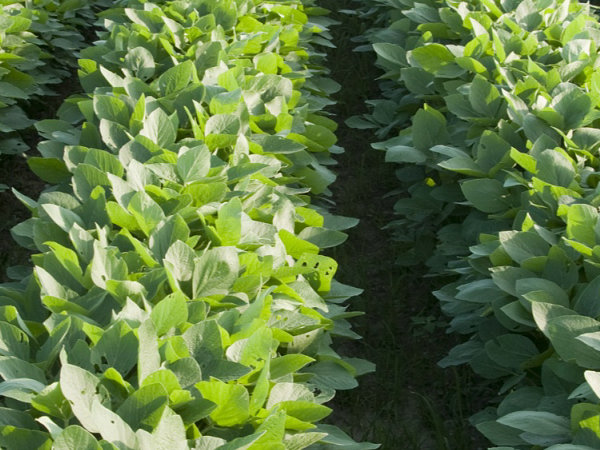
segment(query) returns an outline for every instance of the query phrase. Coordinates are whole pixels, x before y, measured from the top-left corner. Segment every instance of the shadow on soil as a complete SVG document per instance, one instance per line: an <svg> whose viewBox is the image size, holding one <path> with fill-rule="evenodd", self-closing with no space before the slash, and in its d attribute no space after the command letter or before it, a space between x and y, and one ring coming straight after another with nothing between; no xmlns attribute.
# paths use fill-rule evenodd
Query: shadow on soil
<svg viewBox="0 0 600 450"><path fill-rule="evenodd" d="M397 255L389 235L383 228L392 218L394 199L385 195L395 188L394 166L384 163L384 155L369 146L376 138L368 131L350 129L342 123L350 116L366 112L365 101L379 96L376 79L380 74L374 65L372 53L355 53L352 37L361 34L366 24L356 17L334 12L339 9L352 7L349 0L321 0L320 5L333 11L332 17L343 23L332 30L336 47L328 52L327 64L334 79L343 86L335 98L338 103L332 110L339 124L337 135L345 153L336 157L338 178L332 187L337 214L360 218L360 224L349 232L349 240L331 252L341 266L336 277L341 281L364 289L364 293L352 302L351 309L365 312L364 316L353 319L354 330L364 337L359 341L339 343L338 350L341 354L368 359L376 364L377 372L359 378L360 386L354 390L339 392L331 405L334 409L330 420L358 440L382 443L382 449L409 449L464 450L487 448L486 442L467 421L469 416L485 406L481 398L491 398L490 391L480 387L475 388L470 369L442 370L437 364L458 341L445 333L446 324L431 293L442 282L424 278L425 268L403 268L393 265Z"/></svg>

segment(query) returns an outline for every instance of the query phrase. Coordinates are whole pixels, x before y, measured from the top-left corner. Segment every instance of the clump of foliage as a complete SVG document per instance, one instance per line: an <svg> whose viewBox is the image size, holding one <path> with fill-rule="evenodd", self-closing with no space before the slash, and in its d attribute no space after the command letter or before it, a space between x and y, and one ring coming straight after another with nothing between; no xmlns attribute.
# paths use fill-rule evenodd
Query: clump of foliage
<svg viewBox="0 0 600 450"><path fill-rule="evenodd" d="M426 260L434 273L454 275L456 280L435 293L445 313L452 317L450 331L466 335L466 342L453 349L441 365L469 364L482 378L503 381L497 407L490 407L470 419L492 443L510 448L598 448L600 444L600 344L598 204L600 100L598 61L599 24L589 5L567 0L528 0L418 1L372 1L365 15L386 11L386 26L367 36L385 73L382 85L386 97L373 102L373 114L350 121L356 127L377 128L381 137L392 137L373 146L386 152L387 161L400 164L397 173L402 191L409 191L396 204L399 221L389 225L397 230L402 250L400 262L411 264Z"/></svg>
<svg viewBox="0 0 600 450"><path fill-rule="evenodd" d="M70 76L71 72L77 65L77 53L85 46L83 34L95 19L93 8L97 9L103 7L103 2L78 0L61 1L55 0L33 1L3 1L0 5L0 154L12 154L24 152L28 147L19 135L17 131L28 129L34 122L28 113L31 102L55 94L53 86Z"/></svg>
<svg viewBox="0 0 600 450"><path fill-rule="evenodd" d="M357 444L335 426L316 424L332 411L325 404L338 390L356 387L356 377L373 369L369 362L337 354L331 346L333 337L357 338L347 319L357 313L346 312L345 300L361 292L333 279L338 264L319 250L340 244L356 220L332 215L310 201L326 194L333 179L331 152L337 152L334 122L321 112L338 86L326 76L317 46L329 43L327 11L301 1L213 0L146 2L131 0L98 14L106 28L97 44L80 52L80 80L88 95L68 99L56 120L41 121L36 128L48 139L38 146L42 156L29 159L31 169L51 185L36 201L16 192L33 216L12 230L16 241L33 251L33 269L15 267L8 272L15 281L0 286L0 446L11 448L94 449L226 449L377 448L375 444Z"/></svg>

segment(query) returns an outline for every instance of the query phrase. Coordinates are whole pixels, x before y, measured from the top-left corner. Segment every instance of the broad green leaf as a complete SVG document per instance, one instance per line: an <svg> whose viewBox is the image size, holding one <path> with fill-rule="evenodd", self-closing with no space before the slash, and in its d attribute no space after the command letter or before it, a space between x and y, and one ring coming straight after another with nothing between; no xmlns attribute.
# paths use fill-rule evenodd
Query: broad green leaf
<svg viewBox="0 0 600 450"><path fill-rule="evenodd" d="M46 383L46 377L43 370L29 362L13 356L0 356L0 375L4 380L23 379L31 379L44 384Z"/></svg>
<svg viewBox="0 0 600 450"><path fill-rule="evenodd" d="M455 57L448 49L448 48L440 44L433 43L431 44L416 48L408 53L408 60L418 66L431 73L437 73L446 66L454 61Z"/></svg>
<svg viewBox="0 0 600 450"><path fill-rule="evenodd" d="M194 298L215 295L224 295L228 293L230 288L237 279L240 267L237 252L234 247L220 247L208 250L200 257L195 259L195 266L193 274L193 294Z"/></svg>
<svg viewBox="0 0 600 450"><path fill-rule="evenodd" d="M150 236L158 224L165 219L165 214L161 207L145 192L136 192L131 198L127 209L132 213L140 227L148 237Z"/></svg>
<svg viewBox="0 0 600 450"><path fill-rule="evenodd" d="M23 331L17 327L4 321L0 321L0 356L10 356L18 358L22 360L28 360L30 352L29 339Z"/></svg>
<svg viewBox="0 0 600 450"><path fill-rule="evenodd" d="M49 434L47 433L36 430L18 428L11 426L5 426L0 428L0 446L1 446L7 449L29 449L50 450L52 447L52 442Z"/></svg>
<svg viewBox="0 0 600 450"><path fill-rule="evenodd" d="M543 411L518 411L506 415L498 419L499 423L530 433L545 436L560 436L564 437L570 435L570 427L569 420L565 417Z"/></svg>
<svg viewBox="0 0 600 450"><path fill-rule="evenodd" d="M165 96L181 91L189 84L195 66L191 60L188 60L176 65L165 72L158 78L158 84L161 94Z"/></svg>
<svg viewBox="0 0 600 450"><path fill-rule="evenodd" d="M584 117L590 112L592 105L592 100L588 94L575 85L568 83L561 83L552 91L552 101L550 105L561 115L564 120L565 129L568 130L574 129L587 124L583 123Z"/></svg>
<svg viewBox="0 0 600 450"><path fill-rule="evenodd" d="M574 361L581 366L592 369L600 369L600 363L597 358L597 350L590 347L580 340L576 339L580 335L600 331L600 324L593 319L583 316L565 315L548 320L547 331L549 337L558 355L566 361Z"/></svg>
<svg viewBox="0 0 600 450"><path fill-rule="evenodd" d="M498 118L501 112L503 104L503 101L496 87L492 84L486 81L484 77L480 76L476 76L471 84L469 95L469 100L473 109L485 117L494 118Z"/></svg>
<svg viewBox="0 0 600 450"><path fill-rule="evenodd" d="M413 125L412 129L413 135L413 144L418 150L425 151L436 145L448 143L448 132L446 126L446 120L440 112L426 105L424 109L420 109L413 117Z"/></svg>
<svg viewBox="0 0 600 450"><path fill-rule="evenodd" d="M583 315L594 318L600 316L600 306L598 300L598 294L600 291L600 276L598 276L585 285L585 286L574 299L574 310Z"/></svg>
<svg viewBox="0 0 600 450"><path fill-rule="evenodd" d="M117 97L106 95L94 95L93 101L94 111L99 119L104 119L121 124L126 127L129 125L129 121L130 113L125 103Z"/></svg>
<svg viewBox="0 0 600 450"><path fill-rule="evenodd" d="M149 246L154 256L157 261L162 261L172 244L177 241L185 242L189 239L190 231L184 219L179 214L175 214L157 224L155 229L151 233L149 241Z"/></svg>
<svg viewBox="0 0 600 450"><path fill-rule="evenodd" d="M64 420L67 420L72 414L70 405L64 396L60 388L59 384L56 382L45 388L31 400L31 404L36 410Z"/></svg>
<svg viewBox="0 0 600 450"><path fill-rule="evenodd" d="M98 378L82 368L68 364L63 364L60 373L60 387L66 399L70 402L73 413L85 429L92 433L96 433L100 431L98 422L92 411L92 403L97 400L98 396L97 392Z"/></svg>
<svg viewBox="0 0 600 450"><path fill-rule="evenodd" d="M575 176L575 170L572 164L565 156L554 150L546 150L537 157L537 175L540 179L556 186L569 187Z"/></svg>
<svg viewBox="0 0 600 450"><path fill-rule="evenodd" d="M105 289L109 280L127 280L127 267L125 262L120 256L118 249L111 247L106 248L98 241L94 241L94 254L91 267L91 277L94 283L99 287Z"/></svg>
<svg viewBox="0 0 600 450"><path fill-rule="evenodd" d="M138 382L142 383L146 377L160 368L161 359L160 357L158 345L158 339L155 328L151 319L146 319L142 324L138 330L139 344L138 367Z"/></svg>
<svg viewBox="0 0 600 450"><path fill-rule="evenodd" d="M89 450L100 450L102 448L94 436L84 429L76 425L71 425L64 429L60 435L56 438L52 447L53 450L70 450L74 449Z"/></svg>
<svg viewBox="0 0 600 450"><path fill-rule="evenodd" d="M161 108L156 108L144 121L144 126L140 133L143 136L147 137L153 142L161 147L168 147L175 142L177 134L177 130L170 118Z"/></svg>
<svg viewBox="0 0 600 450"><path fill-rule="evenodd" d="M319 251L319 247L305 240L299 238L285 229L281 229L278 234L282 241L285 246L286 250L288 254L295 258L299 258L307 253L312 254L317 254Z"/></svg>
<svg viewBox="0 0 600 450"><path fill-rule="evenodd" d="M338 390L345 390L352 389L358 385L358 383L352 374L340 365L333 362L325 361L310 366L306 368L306 372L312 373L311 383L329 388L332 388Z"/></svg>
<svg viewBox="0 0 600 450"><path fill-rule="evenodd" d="M45 158L32 156L32 157L28 158L27 163L29 167L38 177L47 182L52 183L61 183L68 180L71 174L62 160L55 158Z"/></svg>
<svg viewBox="0 0 600 450"><path fill-rule="evenodd" d="M181 293L173 293L162 300L153 308L150 316L154 325L157 335L161 336L168 332L171 329L179 326L186 322L188 317L188 311L185 296Z"/></svg>
<svg viewBox="0 0 600 450"><path fill-rule="evenodd" d="M104 370L111 367L117 370L122 376L126 376L135 365L137 361L138 346L139 348L138 340L130 326L125 321L121 321L114 324L102 334L102 336L93 348L91 353L92 361Z"/></svg>
<svg viewBox="0 0 600 450"><path fill-rule="evenodd" d="M93 399L91 411L97 422L98 431L103 438L118 445L119 448L135 448L137 441L135 434L126 422L118 414L103 406L97 399Z"/></svg>
<svg viewBox="0 0 600 450"><path fill-rule="evenodd" d="M196 387L201 393L204 398L215 403L217 407L210 415L217 425L229 427L244 424L249 417L249 393L243 385L228 384L214 378L209 381L203 381L196 384Z"/></svg>
<svg viewBox="0 0 600 450"><path fill-rule="evenodd" d="M406 65L406 50L402 46L390 43L384 42L373 44L373 48L378 55L385 60L395 66L401 67Z"/></svg>
<svg viewBox="0 0 600 450"><path fill-rule="evenodd" d="M222 204L219 209L218 216L215 222L216 228L221 240L221 244L226 246L238 244L241 238L242 228L242 204L238 196L226 203Z"/></svg>
<svg viewBox="0 0 600 450"><path fill-rule="evenodd" d="M152 77L155 71L155 62L152 53L144 47L140 46L129 50L125 58L125 66L135 74L139 78L144 81Z"/></svg>
<svg viewBox="0 0 600 450"><path fill-rule="evenodd" d="M488 213L497 213L506 210L508 206L505 200L508 196L508 192L504 188L501 182L495 179L490 179L483 178L467 180L460 185L462 191L468 201L472 203L474 207L483 212Z"/></svg>
<svg viewBox="0 0 600 450"><path fill-rule="evenodd" d="M165 264L169 264L167 267L172 271L175 278L181 281L187 281L192 279L194 268L194 259L196 258L196 254L194 250L182 241L175 241L169 248L164 259Z"/></svg>
<svg viewBox="0 0 600 450"><path fill-rule="evenodd" d="M186 184L200 180L207 175L210 168L210 161L211 157L210 152L205 145L188 148L184 147L180 152L177 162L177 170L179 175Z"/></svg>
<svg viewBox="0 0 600 450"><path fill-rule="evenodd" d="M147 431L153 431L160 421L162 414L168 404L168 395L165 389L160 384L154 383L155 384L145 385L128 397L115 412L134 430L141 428Z"/></svg>

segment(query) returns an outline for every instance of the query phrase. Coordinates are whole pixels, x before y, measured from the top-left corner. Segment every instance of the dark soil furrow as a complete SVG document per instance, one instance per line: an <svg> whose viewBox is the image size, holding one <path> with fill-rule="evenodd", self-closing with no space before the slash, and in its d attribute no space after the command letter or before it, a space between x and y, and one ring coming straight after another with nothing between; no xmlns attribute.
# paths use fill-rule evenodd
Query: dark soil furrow
<svg viewBox="0 0 600 450"><path fill-rule="evenodd" d="M383 449L442 449L447 450L485 448L485 443L468 423L467 417L477 410L470 395L471 373L467 367L456 370L444 370L436 365L457 342L456 338L445 334L446 325L432 294L437 282L425 277L425 268L400 268L393 263L398 257L390 236L383 227L392 220L394 199L385 195L396 188L394 166L384 163L383 155L369 147L376 139L372 132L347 128L343 120L366 111L366 100L379 97L377 77L381 74L375 66L373 53L355 53L352 37L360 35L368 25L357 17L334 12L339 9L352 8L352 2L345 0L322 0L321 5L333 11L332 16L343 23L333 29L335 48L328 52L328 64L332 77L343 87L335 98L338 103L332 110L339 124L339 145L345 148L345 154L338 155L337 180L333 186L336 213L359 218L361 223L349 232L349 240L334 250L333 255L340 264L338 280L364 289L364 294L353 302L353 309L366 312L364 316L353 319L355 331L364 338L359 341L343 343L339 348L339 353L367 359L377 364L377 371L359 379L360 386L354 390L339 392L333 402L334 412L330 420L352 434L355 439L381 443Z"/></svg>

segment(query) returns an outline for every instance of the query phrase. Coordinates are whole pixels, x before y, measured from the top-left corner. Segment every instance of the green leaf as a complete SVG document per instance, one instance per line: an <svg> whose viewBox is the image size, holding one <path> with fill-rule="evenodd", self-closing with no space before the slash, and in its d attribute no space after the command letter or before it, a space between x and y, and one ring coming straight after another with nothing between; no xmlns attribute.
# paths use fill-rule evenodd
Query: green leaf
<svg viewBox="0 0 600 450"><path fill-rule="evenodd" d="M478 179L467 180L460 185L462 191L468 201L472 203L474 207L483 212L488 213L497 213L505 210L509 207L504 199L508 197L508 193L504 188L500 181L493 179L482 178Z"/></svg>
<svg viewBox="0 0 600 450"><path fill-rule="evenodd" d="M420 47L416 48L408 53L408 61L412 64L422 68L428 72L435 74L441 71L442 69L455 60L455 56L450 52L446 46L437 43L433 43Z"/></svg>
<svg viewBox="0 0 600 450"><path fill-rule="evenodd" d="M211 156L209 148L203 145L190 148L184 147L180 150L179 156L177 162L177 171L185 184L200 180L207 175L211 166L210 164Z"/></svg>
<svg viewBox="0 0 600 450"><path fill-rule="evenodd" d="M314 359L308 356L301 354L288 354L290 355L285 355L272 359L270 365L270 371L271 379L275 380L288 374L294 373L296 372L309 363L314 361Z"/></svg>
<svg viewBox="0 0 600 450"><path fill-rule="evenodd" d="M35 430L17 428L10 426L7 426L0 428L0 446L7 449L27 449L50 450L52 447L52 442L49 434Z"/></svg>
<svg viewBox="0 0 600 450"><path fill-rule="evenodd" d="M386 148L385 162L406 163L411 163L422 164L426 162L427 158L423 151L418 150L413 147L402 145L394 145Z"/></svg>
<svg viewBox="0 0 600 450"><path fill-rule="evenodd" d="M424 109L420 109L413 117L412 136L414 145L418 150L425 151L436 145L447 143L449 138L446 126L446 119L440 112L426 105Z"/></svg>
<svg viewBox="0 0 600 450"><path fill-rule="evenodd" d="M485 344L485 349L489 358L496 363L503 367L507 367L515 370L519 370L523 364L539 354L535 344L525 336L514 334L505 334L492 340L488 340Z"/></svg>
<svg viewBox="0 0 600 450"><path fill-rule="evenodd" d="M171 246L165 255L164 262L169 271L170 270L177 280L182 281L187 281L192 279L194 268L194 260L196 257L195 251L185 243L180 241L176 241Z"/></svg>
<svg viewBox="0 0 600 450"><path fill-rule="evenodd" d="M26 361L13 356L0 356L0 375L4 380L25 379L25 378L34 380L45 385L47 381L43 370L36 366Z"/></svg>
<svg viewBox="0 0 600 450"><path fill-rule="evenodd" d="M559 436L563 438L568 438L570 434L570 424L568 419L549 412L541 411L517 411L508 414L498 419L499 423L530 433L546 436Z"/></svg>
<svg viewBox="0 0 600 450"><path fill-rule="evenodd" d="M537 158L537 174L540 179L546 182L557 186L568 187L575 178L575 170L572 163L564 155L557 151L553 150L544 150Z"/></svg>
<svg viewBox="0 0 600 450"><path fill-rule="evenodd" d="M407 64L406 59L406 50L402 46L390 43L383 42L373 44L373 48L378 55L385 60L390 63L391 63L399 68L404 66Z"/></svg>
<svg viewBox="0 0 600 450"><path fill-rule="evenodd" d="M191 355L199 362L203 362L203 360L215 358L220 359L223 355L223 347L221 335L218 325L215 320L207 320L198 323L187 329L183 335Z"/></svg>
<svg viewBox="0 0 600 450"><path fill-rule="evenodd" d="M177 241L181 241L184 242L188 240L190 235L190 230L184 219L179 214L175 214L160 222L150 236L149 242L149 246L154 256L157 261L162 261L172 244Z"/></svg>
<svg viewBox="0 0 600 450"><path fill-rule="evenodd" d="M70 178L71 174L62 160L54 158L31 157L27 159L27 163L30 169L42 180L53 184L58 184L66 181Z"/></svg>
<svg viewBox="0 0 600 450"><path fill-rule="evenodd" d="M175 142L177 135L177 130L170 118L161 108L157 108L145 119L143 128L140 133L143 136L147 137L153 142L161 147L168 147Z"/></svg>
<svg viewBox="0 0 600 450"><path fill-rule="evenodd" d="M96 419L98 431L104 439L119 445L120 448L126 449L135 448L137 443L135 433L121 417L111 410L105 407L96 398L92 404L92 414Z"/></svg>
<svg viewBox="0 0 600 450"><path fill-rule="evenodd" d="M314 374L310 382L316 385L339 390L347 390L355 388L358 384L358 383L352 374L342 366L334 362L324 361L308 367L305 371Z"/></svg>
<svg viewBox="0 0 600 450"><path fill-rule="evenodd" d="M24 360L28 360L30 351L29 343L29 339L26 334L17 327L4 321L0 321L0 356L12 356Z"/></svg>
<svg viewBox="0 0 600 450"><path fill-rule="evenodd" d="M129 111L125 103L115 96L103 95L94 95L93 102L94 111L98 118L107 120L118 123L128 128L130 115Z"/></svg>
<svg viewBox="0 0 600 450"><path fill-rule="evenodd" d="M132 140L133 138L126 127L116 122L105 119L100 119L99 129L102 140L110 150L116 153L124 146Z"/></svg>
<svg viewBox="0 0 600 450"><path fill-rule="evenodd" d="M181 91L189 84L194 70L194 63L190 60L185 60L185 61L169 69L160 76L158 80L158 84L161 94L165 96Z"/></svg>
<svg viewBox="0 0 600 450"><path fill-rule="evenodd" d="M155 69L155 62L152 53L144 47L139 46L129 50L125 58L125 66L135 74L139 78L144 81L145 81L154 75Z"/></svg>
<svg viewBox="0 0 600 450"><path fill-rule="evenodd" d="M161 360L158 347L158 338L152 319L146 319L138 329L139 344L138 367L138 382L142 383L147 376L160 369Z"/></svg>
<svg viewBox="0 0 600 450"><path fill-rule="evenodd" d="M226 246L238 244L241 238L242 228L242 204L239 197L236 197L228 202L221 205L218 212L218 216L215 222L216 229L221 239L221 244Z"/></svg>
<svg viewBox="0 0 600 450"><path fill-rule="evenodd" d="M87 371L79 367L69 364L63 364L60 373L60 386L65 398L70 402L73 413L85 429L93 433L100 432L97 420L92 412L92 403L97 399L98 395L96 390L99 380L93 375Z"/></svg>
<svg viewBox="0 0 600 450"><path fill-rule="evenodd" d="M328 416L332 412L331 408L308 401L296 400L292 401L286 401L278 403L278 404L288 415L300 420L311 423L316 422Z"/></svg>
<svg viewBox="0 0 600 450"><path fill-rule="evenodd" d="M89 199L92 193L97 186L110 186L110 183L107 174L99 169L89 164L81 163L74 169L72 181L73 185L73 191L80 200L85 201Z"/></svg>
<svg viewBox="0 0 600 450"><path fill-rule="evenodd" d="M51 219L55 223L64 231L68 233L73 227L76 224L83 228L85 226L81 218L72 211L57 205L53 204L43 204L42 208Z"/></svg>
<svg viewBox="0 0 600 450"><path fill-rule="evenodd" d="M101 450L102 448L94 436L80 426L72 425L64 429L58 437L56 438L52 447L53 450L71 450L75 449L82 450Z"/></svg>
<svg viewBox="0 0 600 450"><path fill-rule="evenodd" d="M319 250L319 247L311 243L300 238L286 230L283 229L278 232L278 234L285 246L287 253L293 257L297 259L301 257L306 253L313 254L318 254Z"/></svg>
<svg viewBox="0 0 600 450"><path fill-rule="evenodd" d="M584 125L583 120L587 114L592 110L592 100L588 94L580 88L570 83L560 83L552 92L552 101L550 105L555 110L561 115L564 121L565 130L570 130L578 128Z"/></svg>
<svg viewBox="0 0 600 450"><path fill-rule="evenodd" d="M598 212L596 208L590 205L582 204L573 204L568 207L567 218L567 223L566 234L569 239L573 239L590 247L594 247L596 244L596 232L595 230L598 219Z"/></svg>
<svg viewBox="0 0 600 450"><path fill-rule="evenodd" d="M111 367L117 370L122 376L126 376L135 365L137 361L138 347L138 340L130 326L124 321L119 321L106 330L91 351L92 362L105 370Z"/></svg>
<svg viewBox="0 0 600 450"><path fill-rule="evenodd" d="M268 397L270 386L269 380L271 379L270 372L270 358L267 358L254 387L250 398L249 409L251 415L255 415L264 405Z"/></svg>
<svg viewBox="0 0 600 450"><path fill-rule="evenodd" d="M162 417L158 425L152 433L152 448L158 450L186 450L189 448L186 436L186 429L182 419L179 415L174 413L167 408L164 412ZM144 443L139 445L144 448ZM138 434L142 434L139 430Z"/></svg>
<svg viewBox="0 0 600 450"><path fill-rule="evenodd" d="M581 335L599 331L600 329L600 323L590 318L583 316L568 315L558 316L547 321L547 333L551 341L553 346L560 357L567 362L574 361L581 366L592 369L600 369L600 363L597 358L598 350L586 345L586 341L576 339Z"/></svg>
<svg viewBox="0 0 600 450"><path fill-rule="evenodd" d="M521 263L529 258L547 255L550 247L548 243L535 232L503 231L499 233L500 242L503 248L514 261Z"/></svg>
<svg viewBox="0 0 600 450"><path fill-rule="evenodd" d="M237 252L234 247L220 247L208 250L200 257L195 259L195 266L193 276L193 294L194 298L215 295L224 295L228 293L230 288L237 279L240 268Z"/></svg>
<svg viewBox="0 0 600 450"><path fill-rule="evenodd" d="M346 449L367 450L371 450L379 448L379 444L374 444L366 442L358 444L349 436L334 425L320 424L313 430L317 432L323 432L328 435L322 438L322 443L342 447Z"/></svg>
<svg viewBox="0 0 600 450"><path fill-rule="evenodd" d="M228 384L216 379L212 379L209 381L203 381L196 384L196 387L201 393L204 398L211 401L217 405L215 410L211 412L210 417L218 426L230 427L244 424L250 416L249 411L249 393L243 385Z"/></svg>
<svg viewBox="0 0 600 450"><path fill-rule="evenodd" d="M574 309L580 314L594 318L600 316L600 305L598 301L598 294L600 291L600 276L597 276L588 283L586 283L584 288L580 291L574 300Z"/></svg>
<svg viewBox="0 0 600 450"><path fill-rule="evenodd" d="M59 383L55 382L45 388L31 400L31 405L37 410L48 415L65 420L72 416L71 407L67 400L64 396L60 388Z"/></svg>
<svg viewBox="0 0 600 450"><path fill-rule="evenodd" d="M237 135L241 126L240 119L236 116L232 114L215 114L208 119L205 126L205 134L209 135L213 134L218 135Z"/></svg>
<svg viewBox="0 0 600 450"><path fill-rule="evenodd" d="M118 249L111 247L106 248L98 241L94 241L94 254L91 267L91 278L96 285L101 288L106 289L108 280L127 280L127 267L126 263L120 256Z"/></svg>
<svg viewBox="0 0 600 450"><path fill-rule="evenodd" d="M186 322L188 317L188 310L185 296L181 293L177 292L166 297L157 304L152 310L150 316L154 325L157 335L161 336L168 332L171 329L179 326Z"/></svg>
<svg viewBox="0 0 600 450"><path fill-rule="evenodd" d="M497 88L492 84L486 81L483 77L478 75L474 78L469 91L469 100L474 110L486 117L495 119L500 117L504 103Z"/></svg>
<svg viewBox="0 0 600 450"><path fill-rule="evenodd" d="M124 419L130 427L134 430L141 428L151 432L159 423L162 415L169 402L168 393L161 384L155 383L149 385L145 385L128 397L115 412Z"/></svg>
<svg viewBox="0 0 600 450"><path fill-rule="evenodd" d="M131 198L127 209L132 213L144 233L148 236L150 236L158 224L165 219L165 214L161 207L145 192L136 192Z"/></svg>

